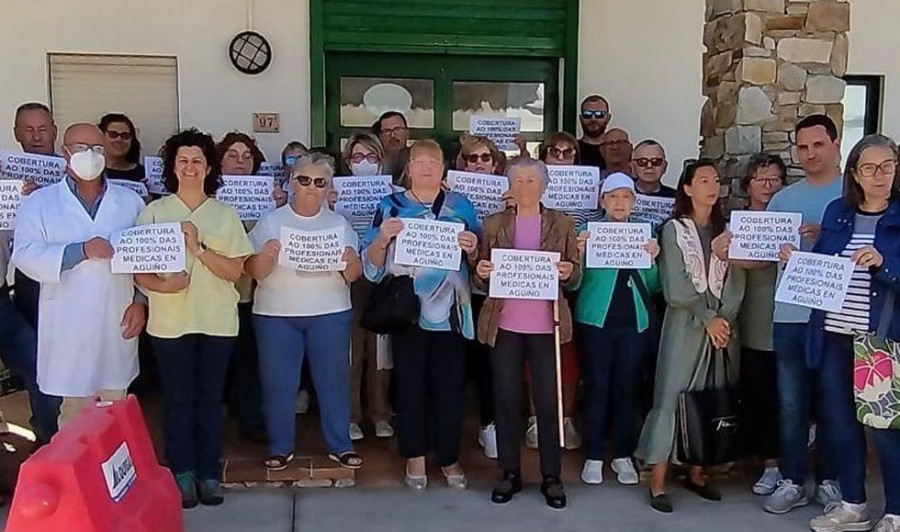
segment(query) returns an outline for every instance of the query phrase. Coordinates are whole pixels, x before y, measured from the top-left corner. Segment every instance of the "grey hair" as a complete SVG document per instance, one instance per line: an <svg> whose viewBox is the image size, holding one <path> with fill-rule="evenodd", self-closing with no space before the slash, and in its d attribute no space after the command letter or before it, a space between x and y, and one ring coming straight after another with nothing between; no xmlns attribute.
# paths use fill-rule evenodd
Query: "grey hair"
<svg viewBox="0 0 900 532"><path fill-rule="evenodd" d="M299 175L308 167L313 166L318 167L325 171L326 177L330 180L334 175L333 158L326 154L318 152L310 152L299 159L291 176L292 179Z"/></svg>
<svg viewBox="0 0 900 532"><path fill-rule="evenodd" d="M896 163L898 159L898 145L889 137L879 134L871 134L862 138L851 150L848 155L845 167L843 186L843 198L852 205L858 206L866 199L862 188L855 178L859 161L865 150L875 147L884 147L890 150ZM900 192L900 169L897 169L893 178L892 191L891 197L897 197Z"/></svg>
<svg viewBox="0 0 900 532"><path fill-rule="evenodd" d="M526 156L521 156L513 159L507 164L506 175L511 185L514 172L523 169L535 169L544 188L548 187L549 179L549 174L547 166L544 162L537 159L533 159Z"/></svg>

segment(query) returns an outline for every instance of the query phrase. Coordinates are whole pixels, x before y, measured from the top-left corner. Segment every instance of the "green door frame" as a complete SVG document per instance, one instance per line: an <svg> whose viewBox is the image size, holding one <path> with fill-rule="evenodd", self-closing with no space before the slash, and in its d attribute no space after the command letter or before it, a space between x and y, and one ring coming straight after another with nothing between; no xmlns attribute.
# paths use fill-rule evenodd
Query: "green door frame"
<svg viewBox="0 0 900 532"><path fill-rule="evenodd" d="M562 104L562 129L574 133L576 124L577 76L579 36L579 0L565 0L566 5L565 42L565 50L562 56L537 48L512 52L504 48L492 48L489 43L477 48L456 48L446 43L434 43L423 46L397 45L393 47L385 44L379 44L378 52L466 55L492 55L506 57L514 56L531 57L556 57L562 60L563 77ZM324 19L325 13L324 0L310 0L310 110L311 140L314 145L323 145L326 141L326 106L325 69L326 52L339 51L362 53L371 52L372 48L364 43L342 46L338 49L326 49ZM485 40L489 42L490 38L486 36Z"/></svg>

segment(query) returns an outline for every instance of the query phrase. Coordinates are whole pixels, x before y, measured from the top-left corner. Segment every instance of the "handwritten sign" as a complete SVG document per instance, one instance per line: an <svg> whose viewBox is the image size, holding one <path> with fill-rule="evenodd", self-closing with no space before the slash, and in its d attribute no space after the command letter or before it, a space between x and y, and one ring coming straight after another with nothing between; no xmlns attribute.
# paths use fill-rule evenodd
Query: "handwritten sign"
<svg viewBox="0 0 900 532"><path fill-rule="evenodd" d="M21 199L21 192L25 182L18 180L0 180L0 231L9 231L15 229L15 223Z"/></svg>
<svg viewBox="0 0 900 532"><path fill-rule="evenodd" d="M115 251L111 264L111 273L177 273L185 270L185 249L184 236L178 223L163 223L138 226L118 232L112 236L111 241Z"/></svg>
<svg viewBox="0 0 900 532"><path fill-rule="evenodd" d="M504 206L502 196L509 188L508 179L504 176L488 175L450 170L447 174L447 182L450 189L465 196L474 205L479 220L483 220L486 216L503 210Z"/></svg>
<svg viewBox="0 0 900 532"><path fill-rule="evenodd" d="M280 180L284 177L284 168L282 162L263 162L260 166L259 175L265 175L274 177Z"/></svg>
<svg viewBox="0 0 900 532"><path fill-rule="evenodd" d="M41 187L60 182L66 175L66 161L61 157L40 155L0 150L0 179L8 179L31 180Z"/></svg>
<svg viewBox="0 0 900 532"><path fill-rule="evenodd" d="M163 160L161 157L149 156L145 156L144 161L146 185L149 192L158 195L166 195L170 193L165 187L163 177Z"/></svg>
<svg viewBox="0 0 900 532"><path fill-rule="evenodd" d="M787 264L776 292L775 301L821 310L836 312L841 310L850 282L854 266L853 262L848 258L806 252L794 251Z"/></svg>
<svg viewBox="0 0 900 532"><path fill-rule="evenodd" d="M133 191L143 198L149 198L149 192L147 186L141 182L122 179L110 179L107 181L111 184L129 189Z"/></svg>
<svg viewBox="0 0 900 532"><path fill-rule="evenodd" d="M600 184L598 167L553 165L547 167L549 172L549 183L542 199L544 206L555 209L564 210L592 210L598 208L599 183Z"/></svg>
<svg viewBox="0 0 900 532"><path fill-rule="evenodd" d="M556 252L526 251L507 249L492 249L491 258L494 268L490 275L489 296L493 298L512 299L556 300L558 296L559 282L556 264L560 261L560 253Z"/></svg>
<svg viewBox="0 0 900 532"><path fill-rule="evenodd" d="M630 219L636 222L650 223L654 229L658 229L671 215L674 209L675 198L658 197L636 194L634 207L631 214Z"/></svg>
<svg viewBox="0 0 900 532"><path fill-rule="evenodd" d="M515 138L519 133L521 129L521 117L492 117L480 115L472 115L470 119L470 126L469 130L471 134L476 135L484 136L488 138L501 150L516 150Z"/></svg>
<svg viewBox="0 0 900 532"><path fill-rule="evenodd" d="M801 246L799 230L803 216L799 213L755 211L732 211L730 221L730 229L733 235L729 250L729 259L736 259L777 262L780 247L784 244L793 244L797 249Z"/></svg>
<svg viewBox="0 0 900 532"><path fill-rule="evenodd" d="M303 231L281 226L280 240L282 248L279 257L279 265L288 268L305 272L318 272L341 271L346 268L346 263L341 260L345 247L343 229L331 229L315 231Z"/></svg>
<svg viewBox="0 0 900 532"><path fill-rule="evenodd" d="M651 268L652 262L650 255L645 249L646 244L651 238L651 228L649 223L608 223L588 222L588 230L591 238L587 241L586 257L586 267L591 268L641 269Z"/></svg>
<svg viewBox="0 0 900 532"><path fill-rule="evenodd" d="M380 202L384 197L393 193L392 184L392 176L388 175L379 176L339 177L333 178L332 183L337 196L337 200L334 207L334 211L342 215L348 220L355 231L362 237L372 220Z"/></svg>
<svg viewBox="0 0 900 532"><path fill-rule="evenodd" d="M458 241L458 236L466 227L461 223L405 218L401 218L404 227L396 239L396 249L394 259L396 264L455 271L460 269L461 251Z"/></svg>
<svg viewBox="0 0 900 532"><path fill-rule="evenodd" d="M226 175L222 176L223 185L217 191L217 199L234 207L242 221L258 220L264 213L275 209L276 205L273 196L274 179L270 176L241 176Z"/></svg>

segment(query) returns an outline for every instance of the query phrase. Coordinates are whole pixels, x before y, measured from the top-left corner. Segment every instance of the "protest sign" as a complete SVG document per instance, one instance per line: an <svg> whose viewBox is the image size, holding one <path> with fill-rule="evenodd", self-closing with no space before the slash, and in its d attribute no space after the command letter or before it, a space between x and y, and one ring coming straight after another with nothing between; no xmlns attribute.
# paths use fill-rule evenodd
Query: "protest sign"
<svg viewBox="0 0 900 532"><path fill-rule="evenodd" d="M787 264L776 292L774 301L827 311L840 311L851 280L854 264L849 258L805 252L794 251Z"/></svg>
<svg viewBox="0 0 900 532"><path fill-rule="evenodd" d="M345 247L343 230L339 228L313 231L296 230L282 225L280 235L281 249L278 262L280 266L304 272L318 272L341 271L346 268L346 263L341 260Z"/></svg>
<svg viewBox="0 0 900 532"><path fill-rule="evenodd" d="M542 202L545 207L566 211L577 210L593 210L598 208L599 180L599 171L598 167L552 165L547 167L549 172L549 184L542 198Z"/></svg>
<svg viewBox="0 0 900 532"><path fill-rule="evenodd" d="M460 268L461 252L458 241L458 234L466 229L463 223L459 223L407 218L401 218L404 228L396 238L396 247L394 260L396 264L455 271Z"/></svg>
<svg viewBox="0 0 900 532"><path fill-rule="evenodd" d="M275 202L272 196L274 183L272 176L244 176L222 175L223 184L218 190L216 195L217 199L234 207L242 221L257 220L265 213L276 208Z"/></svg>
<svg viewBox="0 0 900 532"><path fill-rule="evenodd" d="M730 230L733 236L729 248L729 259L735 259L777 262L780 247L784 244L793 244L796 248L800 248L800 239L799 228L803 216L799 213L755 211L732 211L730 221Z"/></svg>
<svg viewBox="0 0 900 532"><path fill-rule="evenodd" d="M185 243L183 234L179 223L163 223L138 226L115 233L110 240L115 252L111 262L111 273L177 273L185 270Z"/></svg>
<svg viewBox="0 0 900 532"><path fill-rule="evenodd" d="M146 185L149 192L158 195L164 195L169 194L168 190L165 188L163 178L163 161L161 157L149 156L144 156L144 162Z"/></svg>
<svg viewBox="0 0 900 532"><path fill-rule="evenodd" d="M263 162L260 166L258 174L263 175L271 176L275 178L280 181L284 176L284 168L282 162Z"/></svg>
<svg viewBox="0 0 900 532"><path fill-rule="evenodd" d="M650 223L654 229L658 229L671 215L673 211L675 202L674 198L659 197L636 194L634 207L629 219L635 222Z"/></svg>
<svg viewBox="0 0 900 532"><path fill-rule="evenodd" d="M378 176L363 176L335 177L332 181L333 187L337 196L334 211L344 216L350 223L361 239L373 218L381 199L393 193L392 184L392 175L380 175Z"/></svg>
<svg viewBox="0 0 900 532"><path fill-rule="evenodd" d="M22 180L0 180L0 231L10 231L15 229L15 223L21 199L21 193L24 183Z"/></svg>
<svg viewBox="0 0 900 532"><path fill-rule="evenodd" d="M62 180L66 173L66 161L61 157L40 155L0 150L0 179L8 179L31 180L41 187L53 184Z"/></svg>
<svg viewBox="0 0 900 532"><path fill-rule="evenodd" d="M111 184L129 189L133 191L143 198L149 198L149 192L147 186L141 182L122 179L110 179L107 181Z"/></svg>
<svg viewBox="0 0 900 532"><path fill-rule="evenodd" d="M523 251L508 249L492 249L491 258L494 268L490 275L489 294L490 298L514 299L556 300L558 296L559 283L558 272L556 264L560 261L560 252Z"/></svg>
<svg viewBox="0 0 900 532"><path fill-rule="evenodd" d="M645 249L646 244L651 238L651 228L649 223L608 223L588 222L587 229L590 234L586 249L586 268L643 269L651 268L652 260L650 255Z"/></svg>
<svg viewBox="0 0 900 532"><path fill-rule="evenodd" d="M470 125L469 130L471 134L476 135L484 136L490 139L496 146L500 150L518 150L515 140L521 129L521 117L493 117L481 115L472 115L470 119Z"/></svg>
<svg viewBox="0 0 900 532"><path fill-rule="evenodd" d="M509 182L506 176L488 175L450 170L447 174L447 183L450 189L465 196L474 206L479 220L483 220L486 216L503 210L504 202L501 197L509 188Z"/></svg>

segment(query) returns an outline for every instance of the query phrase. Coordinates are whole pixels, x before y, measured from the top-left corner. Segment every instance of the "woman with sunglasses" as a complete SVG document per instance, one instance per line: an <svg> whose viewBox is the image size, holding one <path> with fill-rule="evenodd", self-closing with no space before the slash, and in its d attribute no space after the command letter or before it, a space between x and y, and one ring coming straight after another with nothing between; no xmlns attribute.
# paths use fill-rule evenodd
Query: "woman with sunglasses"
<svg viewBox="0 0 900 532"><path fill-rule="evenodd" d="M293 197L290 203L264 215L249 235L256 252L247 262L247 271L259 283L253 308L253 318L259 349L259 363L268 440L269 458L263 463L268 470L284 470L294 456L295 428L295 400L304 358L308 359L313 383L317 392L321 415L321 427L330 459L347 468L358 469L363 462L355 452L347 430L350 417L348 390L350 365L347 356L350 349L350 333L353 316L349 285L362 274L362 265L356 250L358 243L357 235L345 218L326 207L333 169L322 154L314 153L299 160L289 183ZM308 232L335 230L340 234L344 247L342 258L345 265L342 271L312 272L299 271L279 263L282 228Z"/></svg>
<svg viewBox="0 0 900 532"><path fill-rule="evenodd" d="M130 118L123 114L115 113L109 113L102 117L98 126L104 134L104 144L106 160L105 174L108 179L120 179L139 182L145 179L145 167L140 163L141 151L141 145L137 137L136 129Z"/></svg>

